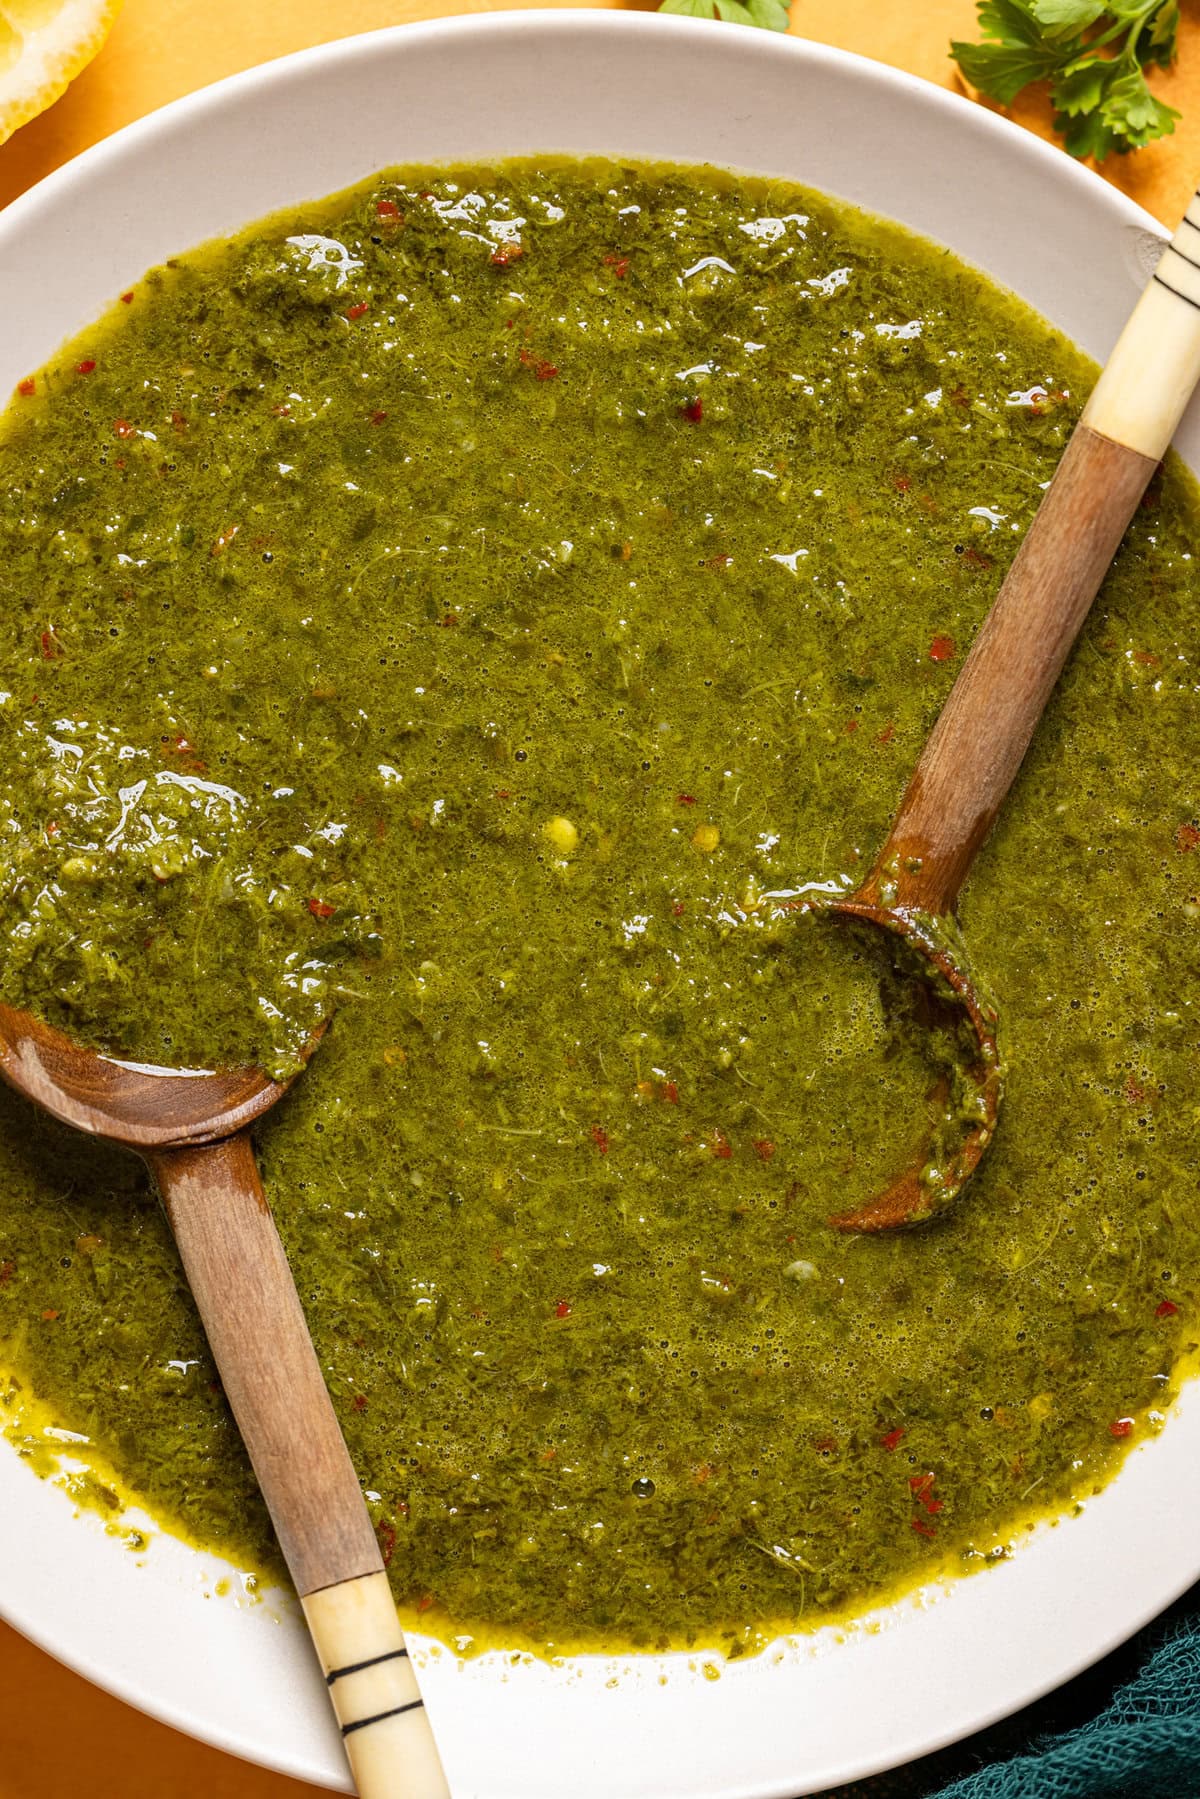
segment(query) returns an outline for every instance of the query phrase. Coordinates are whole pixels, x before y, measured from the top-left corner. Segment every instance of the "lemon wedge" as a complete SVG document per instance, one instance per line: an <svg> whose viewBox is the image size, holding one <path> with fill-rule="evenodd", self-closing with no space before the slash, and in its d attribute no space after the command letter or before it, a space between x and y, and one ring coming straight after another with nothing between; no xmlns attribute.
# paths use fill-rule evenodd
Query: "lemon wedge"
<svg viewBox="0 0 1200 1799"><path fill-rule="evenodd" d="M97 53L107 37L121 0L0 0L0 143L4 142L14 131L50 106Z"/></svg>

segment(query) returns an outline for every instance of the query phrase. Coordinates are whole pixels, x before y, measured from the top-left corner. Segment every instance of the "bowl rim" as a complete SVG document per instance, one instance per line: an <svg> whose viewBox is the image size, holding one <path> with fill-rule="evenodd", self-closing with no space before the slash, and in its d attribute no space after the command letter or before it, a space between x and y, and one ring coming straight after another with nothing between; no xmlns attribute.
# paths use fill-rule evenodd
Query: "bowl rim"
<svg viewBox="0 0 1200 1799"><path fill-rule="evenodd" d="M606 38L674 37L681 43L703 43L724 27L712 21L615 10L565 8L517 10L410 22L328 41L243 70L169 102L84 150L0 210L0 253L10 239L23 237L43 212L59 205L83 176L106 170L131 153L147 154L179 125L217 116L223 107L286 85L309 71L347 65L399 46L474 44L508 38L534 40L546 33L594 39L599 52ZM1112 217L1161 241L1167 235L1162 224L1130 198L1056 147L974 101L884 63L802 37L741 29L738 52L746 58L792 56L818 69L846 73L867 86L899 93L994 145L1007 161L1017 158L1044 172L1060 190L1094 206L1101 194ZM1106 1655L1186 1590L1200 1571L1200 1564L1159 1580L1108 1629L1100 1628L1074 1656L978 1713L965 1731L956 1721L940 1732L925 1730L916 1748L897 1723L896 1752L881 1756L878 1750L848 1757L836 1781L854 1780L937 1750L1028 1705ZM279 1752L263 1755L255 1744L228 1734L184 1704L171 1704L115 1673L100 1657L81 1652L44 1617L12 1605L0 1589L0 1614L32 1641L99 1686L145 1712L216 1747L302 1779L329 1780L329 1770ZM784 1786L760 1785L711 1790L711 1799L784 1799ZM1141 1448L1130 1457L1128 1466L1144 1459ZM787 1795L799 1790L789 1781Z"/></svg>
<svg viewBox="0 0 1200 1799"><path fill-rule="evenodd" d="M701 41L714 30L735 29L768 55L797 54L818 67L855 70L860 77L917 98L919 103L973 119L975 130L990 131L1008 155L1022 153L1056 171L1056 180L1072 182L1091 197L1099 187L1122 207L1129 221L1165 239L1170 233L1155 216L1087 165L990 106L874 58L792 32L781 33L674 14L626 11L619 7L571 7L518 7L486 13L460 13L434 19L408 21L332 39L251 65L170 100L94 142L54 169L0 209L0 231L24 225L24 213L52 203L77 180L81 164L90 171L154 138L181 119L199 116L243 94L289 81L307 69L357 59L388 43L486 36L536 36L548 28L562 28L581 35L619 32L670 34Z"/></svg>

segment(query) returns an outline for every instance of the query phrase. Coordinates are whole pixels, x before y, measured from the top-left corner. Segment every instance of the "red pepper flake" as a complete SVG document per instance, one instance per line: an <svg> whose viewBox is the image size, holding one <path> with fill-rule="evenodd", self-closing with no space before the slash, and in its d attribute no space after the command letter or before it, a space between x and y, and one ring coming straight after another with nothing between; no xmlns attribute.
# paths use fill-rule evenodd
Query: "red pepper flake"
<svg viewBox="0 0 1200 1799"><path fill-rule="evenodd" d="M555 1304L554 1315L556 1319L564 1319L571 1314L572 1308L569 1302L565 1299L561 1299Z"/></svg>
<svg viewBox="0 0 1200 1799"><path fill-rule="evenodd" d="M369 309L369 301L360 301L349 307L343 316L349 321L353 321L365 315Z"/></svg>
<svg viewBox="0 0 1200 1799"><path fill-rule="evenodd" d="M58 836L61 828L57 820L52 820L47 822L44 828L45 834L48 838L52 839Z"/></svg>
<svg viewBox="0 0 1200 1799"><path fill-rule="evenodd" d="M61 644L56 635L54 627L42 631L40 635L41 657L47 661L59 659L63 653Z"/></svg>
<svg viewBox="0 0 1200 1799"><path fill-rule="evenodd" d="M1134 1076L1130 1075L1127 1080L1124 1090L1125 1097L1131 1104L1137 1104L1144 1100L1146 1093L1145 1088L1136 1080Z"/></svg>
<svg viewBox="0 0 1200 1799"><path fill-rule="evenodd" d="M905 1427L896 1427L885 1435L879 1440L882 1447L889 1452L894 1452L906 1434Z"/></svg>
<svg viewBox="0 0 1200 1799"><path fill-rule="evenodd" d="M454 628L459 625L460 619L458 614L452 611L446 613L440 622L441 628Z"/></svg>
<svg viewBox="0 0 1200 1799"><path fill-rule="evenodd" d="M908 1483L915 1499L928 1515L935 1515L943 1509L945 1502L932 1496L932 1490L937 1477L931 1472L910 1477Z"/></svg>
<svg viewBox="0 0 1200 1799"><path fill-rule="evenodd" d="M957 650L953 637L942 635L936 635L932 640L928 653L929 659L937 662L941 662L953 658Z"/></svg>
<svg viewBox="0 0 1200 1799"><path fill-rule="evenodd" d="M665 1103L676 1105L680 1102L677 1084L673 1081L664 1081L661 1087L661 1097Z"/></svg>
<svg viewBox="0 0 1200 1799"><path fill-rule="evenodd" d="M307 908L312 915L318 919L325 920L333 916L335 909L333 905L311 896L307 901Z"/></svg>
<svg viewBox="0 0 1200 1799"><path fill-rule="evenodd" d="M672 914L677 917L684 915L686 909L685 902L678 900L672 903Z"/></svg>
<svg viewBox="0 0 1200 1799"><path fill-rule="evenodd" d="M170 417L170 422L173 429L177 432L181 433L187 430L187 422L182 413L177 410L173 410Z"/></svg>
<svg viewBox="0 0 1200 1799"><path fill-rule="evenodd" d="M696 802L695 796L685 793L681 793L676 796L678 804L685 806L693 806Z"/></svg>
<svg viewBox="0 0 1200 1799"><path fill-rule="evenodd" d="M1200 829L1190 824L1181 824L1175 834L1175 841L1177 849L1180 853L1186 853L1194 849L1200 842Z"/></svg>
<svg viewBox="0 0 1200 1799"><path fill-rule="evenodd" d="M753 1148L758 1157L764 1161L769 1161L776 1152L776 1143L769 1139L753 1139L752 1144Z"/></svg>
<svg viewBox="0 0 1200 1799"><path fill-rule="evenodd" d="M376 214L379 219L392 224L398 223L402 216L397 205L392 201L385 199L376 202Z"/></svg>
<svg viewBox="0 0 1200 1799"><path fill-rule="evenodd" d="M522 348L519 353L519 359L523 366L532 367L536 378L541 381L556 378L559 372L557 366L544 359L538 359L528 348Z"/></svg>
<svg viewBox="0 0 1200 1799"><path fill-rule="evenodd" d="M887 744L894 740L895 734L895 726L893 722L890 722L877 734L876 741L882 744Z"/></svg>
<svg viewBox="0 0 1200 1799"><path fill-rule="evenodd" d="M283 417L289 417L291 413L291 409L289 405L285 404L279 404L272 407L272 412L274 416Z"/></svg>
<svg viewBox="0 0 1200 1799"><path fill-rule="evenodd" d="M216 556L224 552L237 534L241 525L236 523L224 529L214 543L210 551L210 556Z"/></svg>
<svg viewBox="0 0 1200 1799"><path fill-rule="evenodd" d="M491 253L490 262L493 266L504 267L524 256L525 252L524 247L518 242L505 242L498 245Z"/></svg>
<svg viewBox="0 0 1200 1799"><path fill-rule="evenodd" d="M592 1125L591 1130L591 1136L600 1154L607 1154L609 1150L609 1140L607 1132L599 1125Z"/></svg>
<svg viewBox="0 0 1200 1799"><path fill-rule="evenodd" d="M23 397L30 397L36 392L36 381L34 377L30 376L20 380L17 386L17 393Z"/></svg>
<svg viewBox="0 0 1200 1799"><path fill-rule="evenodd" d="M376 1533L384 1566L388 1566L394 1552L396 1537L396 1530L394 1525L381 1521L376 1526Z"/></svg>
<svg viewBox="0 0 1200 1799"><path fill-rule="evenodd" d="M134 295L133 289L120 294L120 299L122 303L129 304L133 303Z"/></svg>
<svg viewBox="0 0 1200 1799"><path fill-rule="evenodd" d="M1155 1309L1155 1316L1158 1318L1164 1318L1173 1316L1177 1314L1178 1308L1176 1304L1168 1299L1164 1299Z"/></svg>
<svg viewBox="0 0 1200 1799"><path fill-rule="evenodd" d="M136 427L132 425L124 418L119 418L114 421L113 429L116 436L121 439L127 439L137 435Z"/></svg>
<svg viewBox="0 0 1200 1799"><path fill-rule="evenodd" d="M622 279L627 275L630 267L630 258L613 253L607 253L602 259L605 266L610 267L617 278Z"/></svg>
<svg viewBox="0 0 1200 1799"><path fill-rule="evenodd" d="M385 422L388 416L386 410L375 410L370 416L370 423L374 426L378 426Z"/></svg>
<svg viewBox="0 0 1200 1799"><path fill-rule="evenodd" d="M365 1395L359 1394L354 1397L352 1404L354 1411L358 1413L365 1412L368 1408L368 1401Z"/></svg>
<svg viewBox="0 0 1200 1799"><path fill-rule="evenodd" d="M715 1471L713 1464L705 1462L695 1467L692 1472L693 1481L698 1485L705 1485Z"/></svg>
<svg viewBox="0 0 1200 1799"><path fill-rule="evenodd" d="M701 396L696 396L686 402L680 409L681 415L691 422L698 423L703 419L703 400Z"/></svg>
<svg viewBox="0 0 1200 1799"><path fill-rule="evenodd" d="M962 557L963 564L974 569L985 569L993 566L993 558L984 553L979 551L972 546L968 546L964 551Z"/></svg>
<svg viewBox="0 0 1200 1799"><path fill-rule="evenodd" d="M1134 1420L1128 1416L1111 1422L1109 1426L1109 1432L1114 1438L1121 1439L1129 1436L1134 1428Z"/></svg>
<svg viewBox="0 0 1200 1799"><path fill-rule="evenodd" d="M731 1159L733 1153L732 1144L721 1130L717 1129L713 1131L707 1145L715 1158L726 1160Z"/></svg>
<svg viewBox="0 0 1200 1799"><path fill-rule="evenodd" d="M434 1597L430 1594L424 1594L418 1601L416 1607L418 1614L422 1614L430 1609L434 1603Z"/></svg>
<svg viewBox="0 0 1200 1799"><path fill-rule="evenodd" d="M494 796L496 799L505 800L509 799L511 796L510 790L502 788L494 790Z"/></svg>
<svg viewBox="0 0 1200 1799"><path fill-rule="evenodd" d="M43 1321L51 1322L57 1321L60 1316L60 1312L56 1309L48 1308L43 1310L41 1316Z"/></svg>
<svg viewBox="0 0 1200 1799"><path fill-rule="evenodd" d="M87 358L79 362L76 366L76 372L82 375L88 375L94 372L97 365L95 359Z"/></svg>
<svg viewBox="0 0 1200 1799"><path fill-rule="evenodd" d="M846 734L852 734L858 731L860 721L856 718L851 718L846 723L844 728Z"/></svg>
<svg viewBox="0 0 1200 1799"><path fill-rule="evenodd" d="M813 1446L816 1452L823 1455L833 1454L837 1449L837 1440L829 1435L815 1441Z"/></svg>
<svg viewBox="0 0 1200 1799"><path fill-rule="evenodd" d="M932 1540L937 1536L935 1527L918 1518L910 1519L912 1529L923 1537Z"/></svg>
<svg viewBox="0 0 1200 1799"><path fill-rule="evenodd" d="M906 493L912 488L912 478L904 473L893 477L893 486L895 490L901 493Z"/></svg>
<svg viewBox="0 0 1200 1799"><path fill-rule="evenodd" d="M969 398L965 387L960 383L950 391L948 397L952 404L961 407L966 407L969 403Z"/></svg>
<svg viewBox="0 0 1200 1799"><path fill-rule="evenodd" d="M1157 654L1143 650L1135 650L1132 654L1133 661L1139 665L1152 667L1159 666L1161 659Z"/></svg>
<svg viewBox="0 0 1200 1799"><path fill-rule="evenodd" d="M544 1463L548 1463L556 1459L557 1451L555 1447L551 1446L542 1452L540 1459Z"/></svg>
<svg viewBox="0 0 1200 1799"><path fill-rule="evenodd" d="M0 1286L5 1286L9 1284L15 1271L15 1263L10 1260L6 1260L0 1263Z"/></svg>

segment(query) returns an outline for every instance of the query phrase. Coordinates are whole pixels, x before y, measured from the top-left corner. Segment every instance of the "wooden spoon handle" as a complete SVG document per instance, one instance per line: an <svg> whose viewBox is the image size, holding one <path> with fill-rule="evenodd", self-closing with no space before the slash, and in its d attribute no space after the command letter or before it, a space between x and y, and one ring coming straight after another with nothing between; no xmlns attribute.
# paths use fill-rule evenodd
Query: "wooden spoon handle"
<svg viewBox="0 0 1200 1799"><path fill-rule="evenodd" d="M301 1601L322 1664L359 1794L365 1799L448 1799L449 1791L400 1626L386 1575L382 1571L308 1593Z"/></svg>
<svg viewBox="0 0 1200 1799"><path fill-rule="evenodd" d="M250 1456L325 1669L362 1799L447 1799L448 1790L387 1585L380 1551L315 1353L290 1270L261 1185L249 1136L243 1133L211 1145L148 1152L146 1158L155 1177L229 1403Z"/></svg>
<svg viewBox="0 0 1200 1799"><path fill-rule="evenodd" d="M1076 429L1024 541L977 636L915 768L888 837L859 897L872 904L943 914L952 909L975 854L995 820L1072 645L1157 462L1104 437L1082 423Z"/></svg>
<svg viewBox="0 0 1200 1799"><path fill-rule="evenodd" d="M977 636L918 762L883 850L858 894L868 904L948 913L1013 781L1047 700L1131 518L1200 378L1200 222L1200 196L1192 204L1116 344L1008 574Z"/></svg>
<svg viewBox="0 0 1200 1799"><path fill-rule="evenodd" d="M1090 428L1158 462L1165 453L1200 378L1200 192L1194 197L1124 328L1094 387L1081 421Z"/></svg>

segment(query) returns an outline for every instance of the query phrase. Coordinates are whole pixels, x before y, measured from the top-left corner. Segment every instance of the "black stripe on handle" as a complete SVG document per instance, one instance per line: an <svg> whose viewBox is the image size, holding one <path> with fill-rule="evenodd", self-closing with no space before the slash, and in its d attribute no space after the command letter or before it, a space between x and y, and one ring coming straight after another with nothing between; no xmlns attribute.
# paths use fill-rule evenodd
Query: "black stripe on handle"
<svg viewBox="0 0 1200 1799"><path fill-rule="evenodd" d="M387 1718L405 1713L424 1705L423 1699L418 1699L371 1716L350 1722L341 1726L341 1733L343 1738L356 1731L370 1726Z"/></svg>
<svg viewBox="0 0 1200 1799"><path fill-rule="evenodd" d="M329 1672L326 1677L327 1685L331 1687L337 1680L388 1661L392 1659L405 1658L409 1655L406 1646L354 1664L349 1664Z"/></svg>
<svg viewBox="0 0 1200 1799"><path fill-rule="evenodd" d="M1200 311L1200 303L1174 287L1156 271L1151 278L1176 296L1194 309Z"/></svg>

